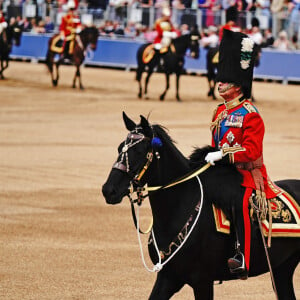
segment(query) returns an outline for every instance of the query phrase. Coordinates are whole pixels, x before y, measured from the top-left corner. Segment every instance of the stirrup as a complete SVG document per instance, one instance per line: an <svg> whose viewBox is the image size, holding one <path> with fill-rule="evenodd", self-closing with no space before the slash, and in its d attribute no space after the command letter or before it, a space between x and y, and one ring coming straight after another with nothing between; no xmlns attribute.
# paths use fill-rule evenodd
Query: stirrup
<svg viewBox="0 0 300 300"><path fill-rule="evenodd" d="M230 270L230 272L234 274L239 273L241 273L247 271L246 269L244 256L243 253L239 252L233 258L229 258L228 261L228 266Z"/></svg>

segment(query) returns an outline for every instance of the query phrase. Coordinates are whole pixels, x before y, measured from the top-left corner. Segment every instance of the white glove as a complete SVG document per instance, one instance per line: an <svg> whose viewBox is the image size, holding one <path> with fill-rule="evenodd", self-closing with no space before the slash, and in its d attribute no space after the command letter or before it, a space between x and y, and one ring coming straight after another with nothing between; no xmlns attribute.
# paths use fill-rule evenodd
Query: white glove
<svg viewBox="0 0 300 300"><path fill-rule="evenodd" d="M177 33L176 32L164 31L163 33L163 37L170 38L176 38L177 37Z"/></svg>
<svg viewBox="0 0 300 300"><path fill-rule="evenodd" d="M171 32L171 38L173 39L177 38L177 33L175 32Z"/></svg>
<svg viewBox="0 0 300 300"><path fill-rule="evenodd" d="M156 50L160 50L162 47L163 46L159 43L155 43L154 46L154 47Z"/></svg>
<svg viewBox="0 0 300 300"><path fill-rule="evenodd" d="M77 33L75 34L79 34L82 30L81 27L77 27L75 32Z"/></svg>
<svg viewBox="0 0 300 300"><path fill-rule="evenodd" d="M210 152L207 154L205 158L206 162L210 163L211 165L215 165L215 161L218 161L222 159L223 155L222 151L220 150L221 151Z"/></svg>

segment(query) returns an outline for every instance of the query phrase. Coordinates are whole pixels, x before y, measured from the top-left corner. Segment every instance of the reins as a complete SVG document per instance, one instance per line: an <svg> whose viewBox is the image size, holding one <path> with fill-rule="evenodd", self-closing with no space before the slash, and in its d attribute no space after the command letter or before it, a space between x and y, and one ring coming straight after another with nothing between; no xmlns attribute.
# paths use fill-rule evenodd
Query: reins
<svg viewBox="0 0 300 300"><path fill-rule="evenodd" d="M159 272L163 267L165 265L171 260L187 241L190 235L193 231L197 223L201 213L203 205L203 187L201 182L198 176L196 176L197 179L200 187L201 197L196 207L199 206L197 215L193 224L190 229L186 234L184 238L179 241L180 244L178 245L176 250L163 262L162 261L162 257L161 252L158 247L154 233L153 228L151 229L151 233L154 245L158 258L158 263L155 264L152 268L152 269L148 267L145 261L140 234L139 221L139 211L138 209L137 219L136 217L137 223L137 229L136 227L140 251L143 264L147 271L152 272Z"/></svg>
<svg viewBox="0 0 300 300"><path fill-rule="evenodd" d="M185 243L194 229L197 223L201 213L203 204L203 187L198 175L202 173L209 168L212 164L208 163L207 164L193 172L189 173L182 177L168 184L163 186L159 186L149 187L148 186L135 188L132 183L130 187L130 192L128 196L130 200L133 219L137 232L138 239L142 261L145 268L150 272L158 272L162 269L164 265L168 263L181 248ZM170 188L177 185L192 179L196 177L198 181L200 188L201 193L201 197L200 201L196 204L196 209L198 212L194 222L191 227L190 230L183 235L181 231L177 236L179 245L176 244L176 250L172 253L171 247L172 242L169 247L169 251L168 255L170 255L162 264L163 251L160 251L158 247L153 229L153 217L151 218L151 222L147 230L143 232L140 228L139 219L139 207L142 203L142 202L148 195L143 195L143 191L153 192L157 192L161 190ZM143 252L140 234L146 234L148 233L151 232L151 234L156 252L158 257L158 263L154 265L152 269L148 267L145 261ZM137 193L137 199L134 201L130 195L135 192ZM138 205L137 213L136 215L134 205L136 202ZM145 170L143 167L144 172L143 173L144 175Z"/></svg>
<svg viewBox="0 0 300 300"><path fill-rule="evenodd" d="M147 152L145 163L137 174L133 178L128 189L128 196L130 200L133 219L137 232L141 255L143 263L146 269L151 272L159 272L165 264L169 262L185 243L196 225L202 210L203 202L203 187L198 175L208 169L212 165L208 163L194 171L194 170L183 176L165 185L149 187L147 185L141 186L141 179L152 163L154 155L160 160L159 152L155 148L161 146L161 140L153 135L151 142L151 150ZM197 213L195 220L188 231L187 229L191 222L191 216L180 233L177 235L178 243L173 243L176 245L176 249L172 254L171 245L167 254L168 258L162 263L162 257L163 251L159 251L153 229L153 216L150 225L145 232L140 229L139 218L139 207L142 203L149 193L155 193L161 190L167 189L192 179L196 177L200 186L201 198L197 204L195 210ZM117 161L113 166L113 168L118 169L128 174L133 173L129 164L128 150L134 146L149 138L138 132L138 126L128 134L127 140L125 140ZM158 263L151 269L147 266L144 257L140 234L145 234L151 232L154 246L158 256ZM136 202L138 206L138 212L136 215L134 205ZM137 196L136 200L131 198L132 194L136 192ZM146 196L142 192L147 192Z"/></svg>
<svg viewBox="0 0 300 300"><path fill-rule="evenodd" d="M170 183L163 186L156 186L150 187L146 186L142 187L135 187L135 186L134 182L131 182L131 184L129 188L129 192L128 197L130 201L133 220L136 228L137 228L137 219L135 211L134 204L137 203L139 207L147 196L148 198L148 194L144 195L143 192L154 193L152 192L157 192L164 189L167 189L176 185L180 184L193 178L199 175L209 168L212 164L208 163L207 164L193 172L189 173L182 177L173 181ZM150 163L152 161L152 157L150 162L148 159L140 174L136 177L140 179L147 169L149 167ZM141 231L143 230L139 229L139 232L143 234L147 234L151 231L153 224L153 218L151 218L150 224L147 229L146 231ZM135 191L137 195L137 199L132 199L131 195L134 193Z"/></svg>

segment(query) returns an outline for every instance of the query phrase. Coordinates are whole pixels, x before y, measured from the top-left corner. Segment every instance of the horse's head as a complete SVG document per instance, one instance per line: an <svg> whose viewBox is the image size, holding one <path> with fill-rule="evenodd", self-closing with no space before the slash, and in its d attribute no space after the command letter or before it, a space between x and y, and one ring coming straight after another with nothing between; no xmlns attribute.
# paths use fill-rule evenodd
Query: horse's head
<svg viewBox="0 0 300 300"><path fill-rule="evenodd" d="M13 35L14 45L19 46L20 46L21 42L22 31L22 27L17 24L15 25L14 25L12 29L13 31Z"/></svg>
<svg viewBox="0 0 300 300"><path fill-rule="evenodd" d="M22 33L22 27L16 23L14 23L10 25L6 28L6 33L7 43L10 45L20 46Z"/></svg>
<svg viewBox="0 0 300 300"><path fill-rule="evenodd" d="M189 35L189 42L190 56L195 59L198 59L199 57L200 48L199 47L199 43L200 35L197 26L196 26L194 27L193 27Z"/></svg>
<svg viewBox="0 0 300 300"><path fill-rule="evenodd" d="M141 122L137 126L123 111L123 119L126 127L129 132L126 138L118 147L118 156L116 161L113 166L106 183L102 186L102 192L108 204L116 204L121 202L123 197L129 194L129 188L131 184L141 185L144 178L144 174L152 161L155 149L161 146L161 140L157 137L155 137L154 132L145 117L141 116Z"/></svg>
<svg viewBox="0 0 300 300"><path fill-rule="evenodd" d="M81 37L85 44L87 45L89 44L91 49L94 51L97 49L97 44L99 33L98 29L94 26L89 26L91 27L85 27L83 31L81 33Z"/></svg>

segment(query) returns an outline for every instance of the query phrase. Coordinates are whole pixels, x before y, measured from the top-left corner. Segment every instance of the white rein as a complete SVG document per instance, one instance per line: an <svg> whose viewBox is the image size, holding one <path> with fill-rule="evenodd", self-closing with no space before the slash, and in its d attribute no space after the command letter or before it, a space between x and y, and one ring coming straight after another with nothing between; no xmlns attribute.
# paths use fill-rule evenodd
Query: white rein
<svg viewBox="0 0 300 300"><path fill-rule="evenodd" d="M161 257L157 244L154 233L153 228L152 228L151 232L156 252L157 253L159 262L155 264L152 268L152 269L147 266L144 256L142 245L139 227L140 229L139 222L139 207L138 205L137 214L137 226L136 226L139 245L140 249L141 257L143 264L147 271L152 272L159 272L163 267L165 265L169 262L182 247L185 243L189 237L196 225L200 216L202 210L203 202L203 187L201 182L198 176L196 176L197 179L200 187L201 195L200 206L197 215L193 224L191 228L178 248L173 252L171 256L162 263L161 261Z"/></svg>

